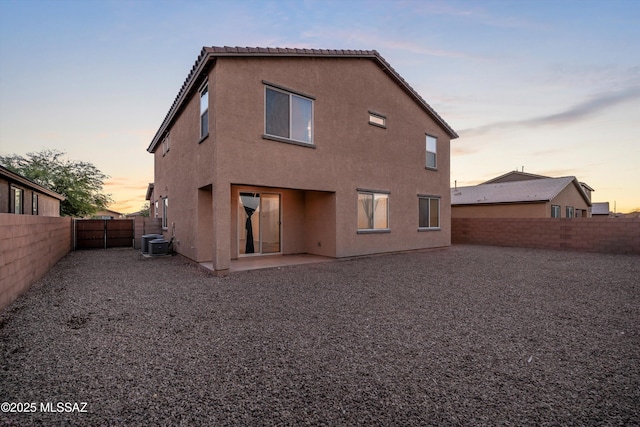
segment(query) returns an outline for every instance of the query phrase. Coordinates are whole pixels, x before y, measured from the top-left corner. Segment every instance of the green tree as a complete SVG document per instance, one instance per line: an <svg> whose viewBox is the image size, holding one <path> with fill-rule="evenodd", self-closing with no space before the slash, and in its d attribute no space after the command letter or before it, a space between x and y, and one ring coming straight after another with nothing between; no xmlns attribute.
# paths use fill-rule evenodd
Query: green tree
<svg viewBox="0 0 640 427"><path fill-rule="evenodd" d="M150 206L149 202L146 202L142 207L140 211L140 216L145 217L149 217L150 215Z"/></svg>
<svg viewBox="0 0 640 427"><path fill-rule="evenodd" d="M25 156L16 155L0 156L0 164L6 168L15 172L40 185L64 196L65 200L61 202L60 211L61 216L83 217L93 215L96 211L106 208L112 200L110 195L103 193L104 181L109 177L96 168L92 163L65 159L65 153L58 150L51 150L47 149L34 153L29 153Z"/></svg>

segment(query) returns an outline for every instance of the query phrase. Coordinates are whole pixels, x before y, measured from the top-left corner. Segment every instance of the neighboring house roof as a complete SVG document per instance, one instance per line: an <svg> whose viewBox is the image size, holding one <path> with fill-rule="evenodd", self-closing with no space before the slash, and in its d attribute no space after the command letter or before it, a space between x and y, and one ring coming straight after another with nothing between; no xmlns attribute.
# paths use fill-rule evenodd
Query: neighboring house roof
<svg viewBox="0 0 640 427"><path fill-rule="evenodd" d="M592 215L609 215L610 211L609 206L609 202L594 202L592 205Z"/></svg>
<svg viewBox="0 0 640 427"><path fill-rule="evenodd" d="M512 171L484 182L479 185L501 182L507 182L528 180L537 179L551 178L551 177L522 172L516 171Z"/></svg>
<svg viewBox="0 0 640 427"><path fill-rule="evenodd" d="M557 195L569 185L574 185L589 207L591 203L588 198L577 179L572 176L558 178L543 178L520 181L486 184L464 187L459 187L451 189L451 205L470 205L489 204L512 203L524 203L545 202L553 200Z"/></svg>
<svg viewBox="0 0 640 427"><path fill-rule="evenodd" d="M371 59L385 72L427 112L447 133L453 139L458 138L457 134L435 111L390 65L376 50L340 50L310 49L243 47L212 47L203 47L203 48L161 125L148 148L147 151L154 152L161 141L166 131L192 92L197 90L196 84L201 75L207 71L215 62L217 57L312 57L335 58L364 58Z"/></svg>
<svg viewBox="0 0 640 427"><path fill-rule="evenodd" d="M86 217L88 218L105 217L114 217L119 218L125 215L122 214L122 213L108 209L104 209L96 212L92 215Z"/></svg>
<svg viewBox="0 0 640 427"><path fill-rule="evenodd" d="M61 201L65 201L65 197L26 178L21 175L14 172L0 165L0 177L4 177L8 180L18 183L32 190L48 195Z"/></svg>
<svg viewBox="0 0 640 427"><path fill-rule="evenodd" d="M590 191L595 191L594 189L587 184L583 182L580 182L581 185L586 189Z"/></svg>
<svg viewBox="0 0 640 427"><path fill-rule="evenodd" d="M149 183L148 186L146 194L145 199L146 200L150 201L152 197L154 189L154 183Z"/></svg>

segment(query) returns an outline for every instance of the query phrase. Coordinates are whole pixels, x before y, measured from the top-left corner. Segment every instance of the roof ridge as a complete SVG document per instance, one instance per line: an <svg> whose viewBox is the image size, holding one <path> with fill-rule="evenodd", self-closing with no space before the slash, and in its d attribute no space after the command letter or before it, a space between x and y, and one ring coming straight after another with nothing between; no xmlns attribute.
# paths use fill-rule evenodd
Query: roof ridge
<svg viewBox="0 0 640 427"><path fill-rule="evenodd" d="M475 186L503 185L510 184L534 183L548 180L556 180L570 178L577 178L574 176L564 176L562 177L547 177L537 178L525 180L503 181L495 182L484 182L474 185Z"/></svg>
<svg viewBox="0 0 640 427"><path fill-rule="evenodd" d="M279 54L290 55L352 55L379 55L376 50L331 49L314 48L300 47L268 47L230 46L206 46L202 50L215 54L256 54L275 55Z"/></svg>

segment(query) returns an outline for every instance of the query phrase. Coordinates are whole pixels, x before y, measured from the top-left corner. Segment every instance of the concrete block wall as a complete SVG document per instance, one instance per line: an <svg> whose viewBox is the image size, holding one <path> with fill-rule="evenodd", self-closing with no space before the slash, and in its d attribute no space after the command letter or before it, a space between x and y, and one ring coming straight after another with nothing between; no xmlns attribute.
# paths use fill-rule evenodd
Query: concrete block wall
<svg viewBox="0 0 640 427"><path fill-rule="evenodd" d="M46 273L63 257L70 252L72 245L72 219L67 217L49 217L0 213L0 310L4 309Z"/></svg>
<svg viewBox="0 0 640 427"><path fill-rule="evenodd" d="M525 247L560 250L568 250L623 254L640 254L640 218L452 218L452 244L482 244L500 246Z"/></svg>

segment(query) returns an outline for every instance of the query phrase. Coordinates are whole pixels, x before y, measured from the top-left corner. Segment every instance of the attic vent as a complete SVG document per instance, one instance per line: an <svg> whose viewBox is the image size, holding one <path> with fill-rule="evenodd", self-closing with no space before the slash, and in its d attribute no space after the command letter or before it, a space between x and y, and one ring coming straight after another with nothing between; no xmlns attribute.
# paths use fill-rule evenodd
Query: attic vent
<svg viewBox="0 0 640 427"><path fill-rule="evenodd" d="M383 115L370 111L369 112L369 124L370 124L381 127L386 128L386 117Z"/></svg>

